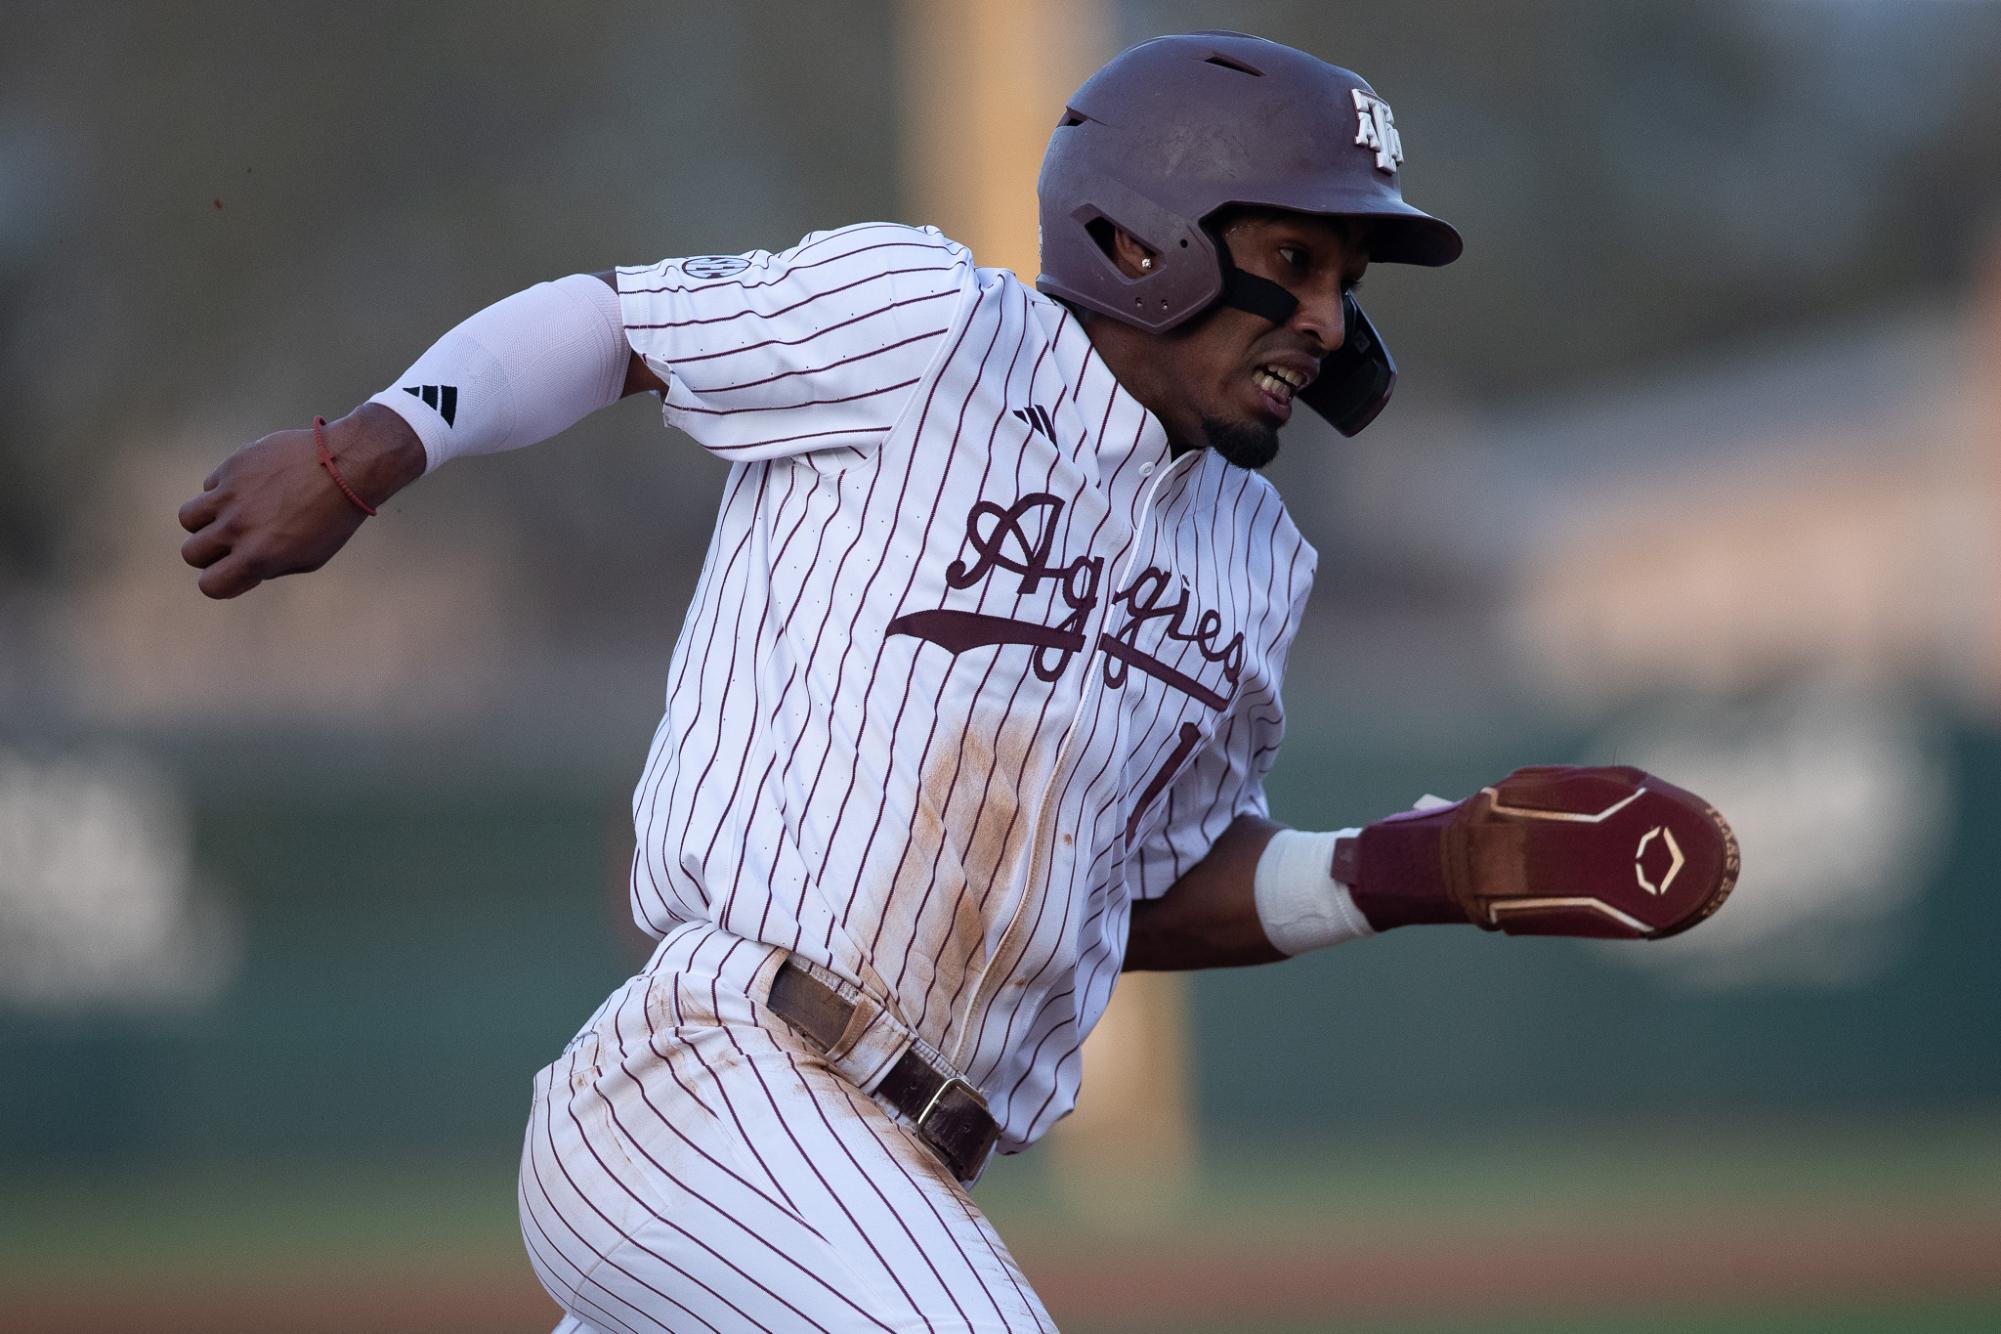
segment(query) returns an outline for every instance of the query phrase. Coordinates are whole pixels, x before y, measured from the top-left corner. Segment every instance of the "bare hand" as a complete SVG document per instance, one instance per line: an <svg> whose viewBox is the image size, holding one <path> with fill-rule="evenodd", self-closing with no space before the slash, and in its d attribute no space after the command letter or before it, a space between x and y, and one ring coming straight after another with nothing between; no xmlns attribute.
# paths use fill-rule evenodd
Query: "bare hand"
<svg viewBox="0 0 2001 1334"><path fill-rule="evenodd" d="M342 492L319 462L311 427L275 432L237 450L205 480L203 492L180 507L179 522L191 535L181 546L182 559L202 572L197 586L204 595L219 599L236 597L268 579L320 569L352 537L366 516ZM374 505L423 472L423 447L400 417L376 405L368 405L324 429L343 476Z"/></svg>

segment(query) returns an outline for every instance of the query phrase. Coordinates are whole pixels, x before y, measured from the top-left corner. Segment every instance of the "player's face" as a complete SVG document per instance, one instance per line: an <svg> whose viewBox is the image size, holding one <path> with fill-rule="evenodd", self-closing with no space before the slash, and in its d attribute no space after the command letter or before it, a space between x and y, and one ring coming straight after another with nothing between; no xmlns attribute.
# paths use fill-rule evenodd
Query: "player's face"
<svg viewBox="0 0 2001 1334"><path fill-rule="evenodd" d="M1323 358L1341 345L1345 330L1344 295L1359 283L1368 263L1360 228L1348 221L1273 210L1240 210L1219 219L1218 233L1238 268L1284 286L1300 304L1283 326L1233 307L1218 307L1167 344L1176 399L1162 418L1176 438L1200 440L1240 467L1259 468L1277 455L1277 430L1291 418L1296 393L1317 375Z"/></svg>

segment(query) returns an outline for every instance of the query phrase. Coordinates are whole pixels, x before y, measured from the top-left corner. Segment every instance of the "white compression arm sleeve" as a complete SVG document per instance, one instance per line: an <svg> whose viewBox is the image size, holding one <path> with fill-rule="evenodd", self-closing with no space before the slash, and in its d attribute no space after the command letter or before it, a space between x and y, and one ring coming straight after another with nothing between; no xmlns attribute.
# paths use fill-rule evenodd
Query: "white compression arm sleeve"
<svg viewBox="0 0 2001 1334"><path fill-rule="evenodd" d="M1276 832L1262 853L1255 872L1255 901L1259 918L1272 945L1289 956L1376 934L1352 900L1349 887L1333 877L1331 868L1336 841L1360 833L1355 828L1320 834L1287 829Z"/></svg>
<svg viewBox="0 0 2001 1334"><path fill-rule="evenodd" d="M370 398L403 416L423 442L428 472L459 455L505 451L543 441L621 397L630 356L616 291L595 276L579 274L536 285L485 308L444 335L390 387Z"/></svg>

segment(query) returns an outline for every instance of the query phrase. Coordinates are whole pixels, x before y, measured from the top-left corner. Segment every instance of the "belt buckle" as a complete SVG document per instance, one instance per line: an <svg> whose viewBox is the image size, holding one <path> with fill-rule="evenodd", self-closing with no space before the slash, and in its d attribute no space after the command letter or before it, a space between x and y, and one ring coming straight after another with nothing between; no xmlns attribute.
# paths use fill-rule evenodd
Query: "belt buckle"
<svg viewBox="0 0 2001 1334"><path fill-rule="evenodd" d="M994 1126L990 1114L986 1117L987 1129L976 1145L952 1144L930 1127L930 1120L954 1085L960 1087L984 1114L988 1106L981 1093L962 1077L954 1075L947 1078L928 1099L915 1121L917 1135L935 1150L956 1180L967 1185L978 1177L998 1137L998 1128Z"/></svg>
<svg viewBox="0 0 2001 1334"><path fill-rule="evenodd" d="M927 1101L915 1120L920 1131L929 1134L929 1120L947 1094L955 1085L961 1089L984 1111L987 1107L986 1101L977 1089L960 1076L954 1075L942 1082Z"/></svg>

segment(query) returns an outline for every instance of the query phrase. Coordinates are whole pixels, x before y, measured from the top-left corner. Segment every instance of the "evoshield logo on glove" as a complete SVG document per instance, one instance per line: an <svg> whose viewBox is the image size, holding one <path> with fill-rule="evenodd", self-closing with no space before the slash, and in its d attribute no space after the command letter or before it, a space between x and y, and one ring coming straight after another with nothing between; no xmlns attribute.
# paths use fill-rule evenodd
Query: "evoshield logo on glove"
<svg viewBox="0 0 2001 1334"><path fill-rule="evenodd" d="M1635 853L1635 872L1639 885L1649 893L1658 897L1666 894L1685 862L1685 858L1670 829L1665 826L1656 826L1642 837ZM1649 845L1657 836L1661 837L1671 859L1665 873L1657 885L1648 878L1644 864Z"/></svg>

